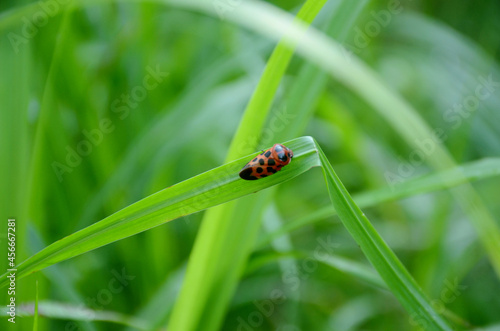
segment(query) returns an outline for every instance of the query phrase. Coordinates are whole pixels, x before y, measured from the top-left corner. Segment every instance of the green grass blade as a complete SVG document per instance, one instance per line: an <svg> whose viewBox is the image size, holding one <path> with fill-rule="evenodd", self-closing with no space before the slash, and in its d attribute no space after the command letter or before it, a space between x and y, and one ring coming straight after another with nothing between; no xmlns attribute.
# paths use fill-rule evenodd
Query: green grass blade
<svg viewBox="0 0 500 331"><path fill-rule="evenodd" d="M250 182L241 180L238 175L239 171L255 154L247 156L201 174L156 193L127 207L92 225L52 244L29 258L17 266L17 274L18 280L30 273L97 248L157 226L174 219L203 210L272 186L296 176L319 164L315 155L317 150L311 137L302 137L285 143L296 152L293 164L265 181ZM0 279L0 287L7 285L6 273Z"/></svg>
<svg viewBox="0 0 500 331"><path fill-rule="evenodd" d="M267 117L270 107L282 78L294 53L295 48L293 44L287 41L281 41L276 47L268 61L260 80L246 108L227 155L226 161L229 161L256 148L261 132L263 126ZM307 26L311 23L326 2L326 0L308 0L303 6L297 15L295 21ZM250 144L244 144L250 140Z"/></svg>
<svg viewBox="0 0 500 331"><path fill-rule="evenodd" d="M394 253L379 235L364 214L354 202L334 171L326 157L318 146L319 157L321 161L330 196L332 203L344 225L356 241L368 259L379 273L393 293L410 314L412 319L418 319L420 323L426 326L426 330L451 330L444 319L435 312L428 300Z"/></svg>
<svg viewBox="0 0 500 331"><path fill-rule="evenodd" d="M32 315L34 311L35 320L37 320L38 311L46 318L78 321L102 321L119 324L132 327L136 330L150 330L147 321L142 319L112 311L102 310L96 310L85 308L80 305L71 304L52 301L40 301L38 304L38 300L33 303L24 304L19 306L17 311L18 315L22 317Z"/></svg>

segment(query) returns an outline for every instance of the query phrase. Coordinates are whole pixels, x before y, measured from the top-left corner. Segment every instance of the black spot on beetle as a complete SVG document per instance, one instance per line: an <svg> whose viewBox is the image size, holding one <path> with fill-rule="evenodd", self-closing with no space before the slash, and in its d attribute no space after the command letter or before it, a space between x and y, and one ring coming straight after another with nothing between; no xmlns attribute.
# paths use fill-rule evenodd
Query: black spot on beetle
<svg viewBox="0 0 500 331"><path fill-rule="evenodd" d="M267 157L269 157L271 155L271 151L267 151L264 155Z"/></svg>
<svg viewBox="0 0 500 331"><path fill-rule="evenodd" d="M259 177L263 178L268 176L264 174Z"/></svg>
<svg viewBox="0 0 500 331"><path fill-rule="evenodd" d="M283 152L284 153L279 153L278 156L279 160L283 162L286 162L287 160L287 155Z"/></svg>
<svg viewBox="0 0 500 331"><path fill-rule="evenodd" d="M252 176L252 168L248 167L250 168L245 168L241 170L239 174L240 178L247 180L250 180L257 179L256 177ZM255 178L250 178L253 177Z"/></svg>
<svg viewBox="0 0 500 331"><path fill-rule="evenodd" d="M277 171L275 168L271 167L267 167L267 171L271 173L276 173Z"/></svg>
<svg viewBox="0 0 500 331"><path fill-rule="evenodd" d="M259 167L257 167L256 170L257 173L262 173L263 172L263 168Z"/></svg>
<svg viewBox="0 0 500 331"><path fill-rule="evenodd" d="M276 164L275 160L273 159L269 159L268 161L268 165L272 166Z"/></svg>
<svg viewBox="0 0 500 331"><path fill-rule="evenodd" d="M265 160L264 159L260 159L259 162L260 165L264 165L265 164Z"/></svg>

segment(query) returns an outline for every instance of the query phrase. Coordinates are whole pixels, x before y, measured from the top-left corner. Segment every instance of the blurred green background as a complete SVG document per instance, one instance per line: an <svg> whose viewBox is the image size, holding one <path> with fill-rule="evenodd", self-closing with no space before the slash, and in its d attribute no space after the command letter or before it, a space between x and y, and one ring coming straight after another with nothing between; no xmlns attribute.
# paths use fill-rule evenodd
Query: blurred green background
<svg viewBox="0 0 500 331"><path fill-rule="evenodd" d="M223 164L228 148L242 115L276 43L269 35L253 32L224 18L239 1L213 1L214 8L224 15L207 15L165 4L142 1L81 4L77 2L48 0L32 3L5 1L0 2L0 70L1 252L7 252L5 222L10 216L17 219L17 263L44 247L111 214L159 190ZM459 165L500 155L500 1L328 1L312 25L344 45L346 56L357 56L379 74L384 84L408 101L431 128L442 130L446 147ZM360 249L335 216L311 222L255 248L221 319L220 330L415 330L420 328L389 292L308 257L277 254L284 251L313 252L331 244L329 253L368 265ZM61 263L18 281L17 302L31 305L35 299L35 280L39 281L39 305L58 318L40 317L39 330L83 330L166 329L204 213L185 217ZM477 328L500 329L500 284L470 222L448 191L414 196L364 209L372 223L417 281L439 312L449 309L458 329ZM294 56L275 96L271 111L287 126L301 127L301 135L312 135L319 143L351 194L366 192L433 171L422 162L412 162L413 149L363 100L302 57ZM274 228L309 215L330 204L321 171L314 170L279 186L264 210L260 239ZM492 216L500 227L500 178L494 177L473 184ZM297 101L314 115L298 124L284 115ZM19 317L15 327L2 318L6 330L31 330L33 317ZM299 1L275 1L270 4L294 15L303 3ZM274 145L278 129L262 135L258 149ZM81 321L89 308L107 321ZM287 299L269 305L275 290L283 291ZM0 253L1 274L6 268L6 253ZM311 72L309 79L298 79L306 68ZM5 288L1 290L2 306L8 299ZM212 314L207 304L204 314Z"/></svg>

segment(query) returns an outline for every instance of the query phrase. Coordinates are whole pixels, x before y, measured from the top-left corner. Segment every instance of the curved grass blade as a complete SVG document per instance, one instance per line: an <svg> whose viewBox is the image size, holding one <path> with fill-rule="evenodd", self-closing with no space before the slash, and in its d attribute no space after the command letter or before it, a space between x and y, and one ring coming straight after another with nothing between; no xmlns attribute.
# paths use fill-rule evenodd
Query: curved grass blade
<svg viewBox="0 0 500 331"><path fill-rule="evenodd" d="M127 207L90 226L68 236L52 244L29 258L17 266L17 275L18 279L23 277L30 273L84 253L118 240L128 237L180 217L200 211L272 186L294 177L319 164L316 155L317 151L313 139L309 137L302 137L284 143L294 150L294 159L292 163L281 171L265 180L260 180L253 183L239 179L238 172L246 162L257 154L252 154L196 176L158 192ZM3 274L0 281L0 287L7 285L7 274Z"/></svg>
<svg viewBox="0 0 500 331"><path fill-rule="evenodd" d="M394 253L387 245L374 228L364 214L354 202L336 174L321 149L317 146L325 178L332 203L344 225L359 245L365 255L397 298L410 314L413 320L418 320L421 325L425 325L426 330L451 330L446 321L434 311L428 300L405 268Z"/></svg>

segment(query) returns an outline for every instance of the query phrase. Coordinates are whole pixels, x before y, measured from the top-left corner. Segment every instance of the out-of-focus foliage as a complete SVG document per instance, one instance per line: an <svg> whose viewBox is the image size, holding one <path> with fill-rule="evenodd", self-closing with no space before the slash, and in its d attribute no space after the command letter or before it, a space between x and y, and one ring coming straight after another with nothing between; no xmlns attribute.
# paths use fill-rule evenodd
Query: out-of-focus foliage
<svg viewBox="0 0 500 331"><path fill-rule="evenodd" d="M7 270L6 219L16 217L17 264L50 244L160 190L223 164L243 113L276 43L269 35L253 32L226 19L238 1L213 0L216 14L211 16L164 3L143 1L82 4L70 1L45 0L28 4L9 1L0 3L0 177L1 187L0 274ZM344 46L346 57L355 56L372 68L389 88L415 108L419 116L440 136L439 146L446 148L460 166L500 155L500 50L500 4L493 0L477 2L395 1L328 1L312 25ZM358 246L337 217L325 212L319 221L306 221L331 205L321 171L313 170L280 185L257 207L248 204L242 212L261 210L255 217L259 230L256 247L248 261L227 261L244 267L236 289L222 312L203 306L205 316L222 314L221 330L418 330L420 316L409 316L392 294L376 285L379 281ZM167 328L204 212L188 216L55 265L17 281L16 303L32 307L38 278L38 326L40 330L121 330L128 327ZM268 147L285 135L280 128L293 127L298 136L311 135L317 140L348 191L361 196L378 189L390 190L394 185L434 171L427 164L429 145L416 150L356 93L301 56L294 56L276 93L266 125L256 149ZM378 200L362 210L431 300L434 309L459 328L498 326L500 303L498 277L462 204L440 186L436 192L422 194L414 187L409 196L396 201ZM487 211L500 228L498 165L475 167L472 184ZM16 325L0 320L2 330L31 329L34 321L28 310L20 309ZM295 16L303 3L296 1L277 1L270 4ZM270 242L265 235L300 219L302 226L292 228ZM298 119L286 117L288 109L313 115ZM10 298L3 287L0 291L2 306ZM318 261L318 255L330 254L329 264ZM238 223L238 217L224 221Z"/></svg>

